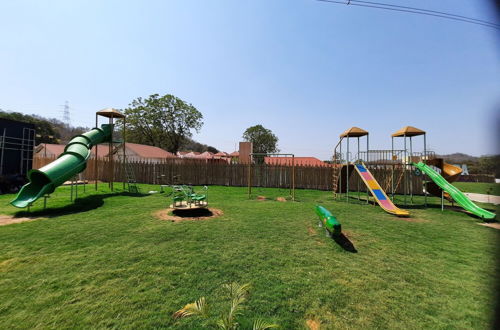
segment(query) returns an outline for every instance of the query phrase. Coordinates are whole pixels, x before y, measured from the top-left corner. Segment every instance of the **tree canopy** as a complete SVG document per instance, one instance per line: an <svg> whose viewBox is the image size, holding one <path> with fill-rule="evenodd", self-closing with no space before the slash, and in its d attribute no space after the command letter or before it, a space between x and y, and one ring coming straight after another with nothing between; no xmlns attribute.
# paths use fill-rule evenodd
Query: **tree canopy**
<svg viewBox="0 0 500 330"><path fill-rule="evenodd" d="M2 118L24 122L34 124L36 132L35 144L44 143L55 143L66 142L75 135L80 134L88 129L84 127L72 127L54 118L48 119L38 115L29 115L17 112L8 112L0 109L0 118Z"/></svg>
<svg viewBox="0 0 500 330"><path fill-rule="evenodd" d="M192 130L199 131L203 124L202 120L203 116L192 104L189 104L179 98L169 94L162 96L158 94L154 94L144 99L140 97L132 101L124 111L127 116L127 141L132 142L151 145L159 147L173 153L177 152L185 141L192 136Z"/></svg>
<svg viewBox="0 0 500 330"><path fill-rule="evenodd" d="M243 139L248 142L252 142L253 146L253 153L276 153L280 150L277 148L278 138L272 131L266 128L259 124L251 127L247 128L243 134Z"/></svg>

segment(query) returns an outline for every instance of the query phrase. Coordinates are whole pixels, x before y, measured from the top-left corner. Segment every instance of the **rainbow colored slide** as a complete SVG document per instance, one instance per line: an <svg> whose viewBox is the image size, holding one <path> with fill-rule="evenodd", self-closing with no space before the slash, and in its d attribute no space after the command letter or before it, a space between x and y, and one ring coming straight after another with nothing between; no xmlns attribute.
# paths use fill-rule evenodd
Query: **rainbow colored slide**
<svg viewBox="0 0 500 330"><path fill-rule="evenodd" d="M364 182L371 192L374 198L383 210L391 214L398 216L409 216L409 212L405 210L400 209L393 204L379 184L375 179L371 173L366 167L364 163L354 165L356 170Z"/></svg>

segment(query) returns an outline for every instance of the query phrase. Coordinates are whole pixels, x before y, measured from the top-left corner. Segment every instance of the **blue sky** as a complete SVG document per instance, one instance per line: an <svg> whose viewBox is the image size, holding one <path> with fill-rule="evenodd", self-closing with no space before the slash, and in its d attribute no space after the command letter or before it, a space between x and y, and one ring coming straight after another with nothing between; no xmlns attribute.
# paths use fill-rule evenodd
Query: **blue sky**
<svg viewBox="0 0 500 330"><path fill-rule="evenodd" d="M405 125L412 125L428 131L428 146L439 153L463 152L475 155L491 153L495 151L494 120L500 106L500 67L498 47L499 30L431 17L324 3L313 0L167 1L17 1L0 2L0 109L62 118L61 106L67 99L72 109L72 124L93 126L95 111L106 107L125 108L135 97L171 93L195 105L204 115L204 127L193 138L229 152L233 151L244 130L251 125L261 124L270 129L279 137L279 147L284 152L329 159L340 133L353 125L369 130L371 149L390 148L390 134ZM384 0L384 2L444 11L494 21L493 10L487 0Z"/></svg>

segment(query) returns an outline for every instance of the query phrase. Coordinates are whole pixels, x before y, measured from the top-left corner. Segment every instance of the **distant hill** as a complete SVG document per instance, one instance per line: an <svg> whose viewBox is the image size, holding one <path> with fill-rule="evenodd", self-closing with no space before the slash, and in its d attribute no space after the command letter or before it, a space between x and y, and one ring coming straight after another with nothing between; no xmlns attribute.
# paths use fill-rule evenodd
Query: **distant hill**
<svg viewBox="0 0 500 330"><path fill-rule="evenodd" d="M477 157L462 153L452 153L454 154L440 155L436 155L436 156L444 159L449 163L474 163L478 162L480 157Z"/></svg>
<svg viewBox="0 0 500 330"><path fill-rule="evenodd" d="M454 154L442 155L435 155L444 159L447 163L456 164L467 164L468 168L470 174L490 174L495 175L496 178L500 178L500 155L486 155L479 157L477 157L462 153L452 153Z"/></svg>

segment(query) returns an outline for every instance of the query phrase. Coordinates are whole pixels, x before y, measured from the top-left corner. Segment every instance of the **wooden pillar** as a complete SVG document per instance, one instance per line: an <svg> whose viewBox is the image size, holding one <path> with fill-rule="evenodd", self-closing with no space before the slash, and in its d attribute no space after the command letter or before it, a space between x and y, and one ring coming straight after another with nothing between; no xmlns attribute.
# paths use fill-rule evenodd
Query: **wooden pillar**
<svg viewBox="0 0 500 330"><path fill-rule="evenodd" d="M295 164L294 155L292 155L292 188L291 186L292 194L292 201L295 201Z"/></svg>
<svg viewBox="0 0 500 330"><path fill-rule="evenodd" d="M126 119L125 117L121 120L123 120L122 140L123 148L122 152L123 152L122 172L123 186L123 190L125 190L126 182L126 173L125 175L126 170L125 165L126 167L125 151L126 153Z"/></svg>
<svg viewBox="0 0 500 330"><path fill-rule="evenodd" d="M97 190L97 188L98 182L97 184L98 178L98 144L96 144L95 147L95 156L94 165L95 185L95 190ZM96 123L95 127L98 128L98 116L96 113Z"/></svg>
<svg viewBox="0 0 500 330"><path fill-rule="evenodd" d="M108 185L112 192L113 190L114 169L113 164L113 153L112 155L113 149L113 130L114 132L113 123L113 116L109 117L109 122L111 129L111 136L110 140L108 144L108 163L109 161L108 168L109 181Z"/></svg>

